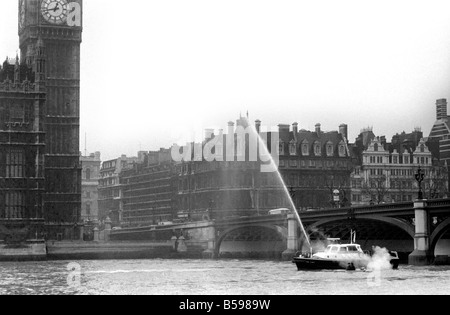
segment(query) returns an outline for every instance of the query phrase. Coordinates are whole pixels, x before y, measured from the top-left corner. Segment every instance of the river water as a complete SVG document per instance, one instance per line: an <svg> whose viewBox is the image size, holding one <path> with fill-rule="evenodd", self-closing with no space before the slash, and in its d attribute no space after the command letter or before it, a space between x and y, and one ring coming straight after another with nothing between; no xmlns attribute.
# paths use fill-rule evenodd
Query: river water
<svg viewBox="0 0 450 315"><path fill-rule="evenodd" d="M349 272L345 271L297 271L295 265L289 262L250 260L111 260L109 261L88 261L70 262L66 261L22 263L0 263L0 294L45 294L114 295L121 294L134 295L138 294L151 295L283 295L362 294L392 295L401 294L450 294L450 266L442 267L435 266L424 267L400 266L399 270L383 270L377 273L366 271Z"/></svg>

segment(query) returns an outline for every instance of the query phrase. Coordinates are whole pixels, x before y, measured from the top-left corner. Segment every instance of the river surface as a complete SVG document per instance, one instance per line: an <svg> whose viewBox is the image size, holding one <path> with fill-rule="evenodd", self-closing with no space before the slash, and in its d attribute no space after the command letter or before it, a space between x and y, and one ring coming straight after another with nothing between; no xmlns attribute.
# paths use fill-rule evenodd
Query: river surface
<svg viewBox="0 0 450 315"><path fill-rule="evenodd" d="M66 261L22 263L0 263L0 294L45 294L116 295L121 294L134 295L138 294L151 295L277 295L370 294L385 295L406 294L450 294L450 266L442 267L435 266L424 267L400 266L399 270L383 270L379 272L359 271L354 272L340 271L297 271L295 265L289 262L250 260L111 260L109 261L88 261L70 262Z"/></svg>

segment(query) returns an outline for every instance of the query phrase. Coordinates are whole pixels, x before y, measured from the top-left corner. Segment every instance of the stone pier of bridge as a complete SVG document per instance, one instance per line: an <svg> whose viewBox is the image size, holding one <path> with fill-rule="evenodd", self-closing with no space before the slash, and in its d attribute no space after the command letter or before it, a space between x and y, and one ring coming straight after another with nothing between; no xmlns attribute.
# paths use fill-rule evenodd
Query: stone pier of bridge
<svg viewBox="0 0 450 315"><path fill-rule="evenodd" d="M431 250L430 245L430 216L427 207L426 200L417 200L414 202L415 220L415 229L414 246L414 250L409 256L408 263L411 265L421 266L433 264L434 260L434 254Z"/></svg>

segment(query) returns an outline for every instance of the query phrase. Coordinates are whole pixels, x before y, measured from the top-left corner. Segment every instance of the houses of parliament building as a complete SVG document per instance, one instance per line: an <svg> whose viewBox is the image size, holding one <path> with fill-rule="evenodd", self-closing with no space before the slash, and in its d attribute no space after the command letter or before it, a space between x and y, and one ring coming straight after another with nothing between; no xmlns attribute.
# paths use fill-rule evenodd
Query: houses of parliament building
<svg viewBox="0 0 450 315"><path fill-rule="evenodd" d="M20 46L20 53L14 59L8 58L0 67L0 244L40 244L46 239L76 239L80 238L81 180L81 169L79 159L80 105L80 48L82 40L82 0L19 0L19 16L18 30ZM34 254L39 255L39 248L33 245Z"/></svg>

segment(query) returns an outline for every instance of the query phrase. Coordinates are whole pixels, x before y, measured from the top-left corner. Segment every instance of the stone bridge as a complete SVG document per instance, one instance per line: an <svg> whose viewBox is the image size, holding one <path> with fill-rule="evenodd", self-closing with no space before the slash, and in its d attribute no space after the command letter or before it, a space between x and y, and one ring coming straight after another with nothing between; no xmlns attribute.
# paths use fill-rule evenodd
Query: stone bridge
<svg viewBox="0 0 450 315"><path fill-rule="evenodd" d="M424 265L436 262L448 263L450 254L450 199L442 200L420 200L413 202L361 207L345 208L300 212L302 222L314 248L318 250L326 238L338 238L349 241L351 229L357 230L357 241L365 249L369 249L373 246L379 246L398 251L403 259L411 264ZM291 259L296 252L310 250L294 215L269 215L262 216L244 217L213 221L197 222L155 229L143 228L113 232L112 237L117 239L130 238L148 239L150 233L156 234L167 233L168 238L174 234L181 233L187 237L188 246L202 249L204 258L240 258L244 257L259 258L280 258Z"/></svg>

